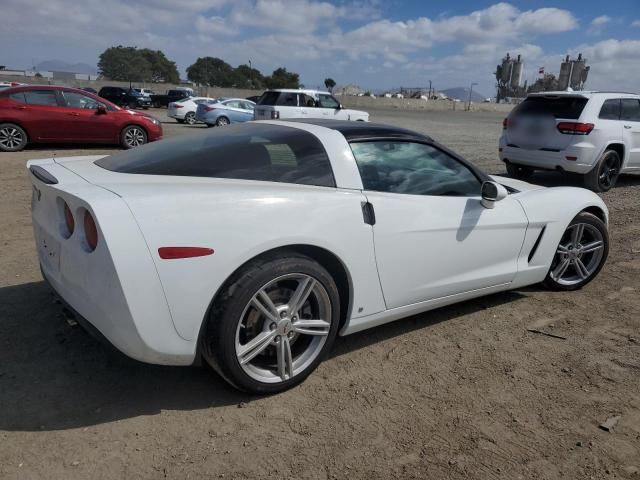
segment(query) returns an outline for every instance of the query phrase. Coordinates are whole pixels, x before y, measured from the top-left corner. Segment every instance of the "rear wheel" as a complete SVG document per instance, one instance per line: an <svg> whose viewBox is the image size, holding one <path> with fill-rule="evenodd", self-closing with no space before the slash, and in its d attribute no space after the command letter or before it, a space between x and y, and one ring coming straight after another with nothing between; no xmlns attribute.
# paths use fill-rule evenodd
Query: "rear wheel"
<svg viewBox="0 0 640 480"><path fill-rule="evenodd" d="M218 126L224 126L229 124L230 122L228 118L224 116L222 116L217 119L216 124Z"/></svg>
<svg viewBox="0 0 640 480"><path fill-rule="evenodd" d="M27 132L18 125L9 123L2 123L0 126L0 151L9 152L14 152L23 150L26 146L28 142Z"/></svg>
<svg viewBox="0 0 640 480"><path fill-rule="evenodd" d="M321 265L306 256L292 253L287 255L272 256L254 261L237 274L217 300L208 319L202 339L202 348L206 361L228 381L239 389L256 393L275 393L289 388L303 381L319 364L330 349L337 334L340 313L338 290L332 277Z"/></svg>
<svg viewBox="0 0 640 480"><path fill-rule="evenodd" d="M605 192L611 189L616 183L620 173L621 165L621 160L617 152L613 150L606 150L603 154L592 170L584 176L585 186L595 192Z"/></svg>
<svg viewBox="0 0 640 480"><path fill-rule="evenodd" d="M186 114L184 118L184 123L185 123L189 125L193 125L196 123L195 112L190 112Z"/></svg>
<svg viewBox="0 0 640 480"><path fill-rule="evenodd" d="M124 148L129 149L146 144L147 142L147 135L144 129L136 125L130 125L123 129L121 136L121 144Z"/></svg>
<svg viewBox="0 0 640 480"><path fill-rule="evenodd" d="M510 163L506 163L506 169L509 176L521 180L526 180L530 179L534 172L534 169L527 167Z"/></svg>
<svg viewBox="0 0 640 480"><path fill-rule="evenodd" d="M553 290L576 290L590 282L599 272L607 259L609 248L609 238L606 226L599 218L592 214L583 211L573 219L567 228L561 239L544 284Z"/></svg>

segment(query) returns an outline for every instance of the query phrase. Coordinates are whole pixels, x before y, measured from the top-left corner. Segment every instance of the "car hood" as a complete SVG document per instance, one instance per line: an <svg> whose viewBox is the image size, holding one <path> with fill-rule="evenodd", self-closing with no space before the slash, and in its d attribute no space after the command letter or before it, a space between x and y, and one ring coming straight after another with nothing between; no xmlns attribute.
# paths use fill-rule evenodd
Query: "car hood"
<svg viewBox="0 0 640 480"><path fill-rule="evenodd" d="M541 186L532 184L519 180L511 178L494 175L488 176L494 181L504 186L517 190L521 192L545 189L546 187Z"/></svg>

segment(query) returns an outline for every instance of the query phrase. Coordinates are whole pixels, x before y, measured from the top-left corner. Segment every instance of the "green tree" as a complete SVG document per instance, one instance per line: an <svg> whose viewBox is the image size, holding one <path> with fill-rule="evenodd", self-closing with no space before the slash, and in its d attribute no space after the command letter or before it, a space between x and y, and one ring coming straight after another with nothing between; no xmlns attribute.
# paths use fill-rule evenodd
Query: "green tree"
<svg viewBox="0 0 640 480"><path fill-rule="evenodd" d="M537 79L532 85L527 88L527 93L531 93L545 91L554 91L558 90L558 82L554 74L546 74L541 78Z"/></svg>
<svg viewBox="0 0 640 480"><path fill-rule="evenodd" d="M331 92L334 87L335 87L336 83L332 78L327 78L324 80L324 84L327 89Z"/></svg>
<svg viewBox="0 0 640 480"><path fill-rule="evenodd" d="M220 58L212 57L199 57L196 61L186 69L188 79L196 83L201 85L223 87L228 87L233 86L235 77L233 68L227 63Z"/></svg>
<svg viewBox="0 0 640 480"><path fill-rule="evenodd" d="M150 81L152 77L151 65L136 47L125 47L120 45L115 47L111 47L105 50L99 57L98 68L101 75L111 80L124 81Z"/></svg>
<svg viewBox="0 0 640 480"><path fill-rule="evenodd" d="M252 68L245 64L243 64L234 69L234 86L238 88L256 89L260 89L264 88L265 79L259 70Z"/></svg>
<svg viewBox="0 0 640 480"><path fill-rule="evenodd" d="M153 82L179 83L179 74L177 68L176 63L168 59L163 52L159 50L141 49L139 52L145 60L149 63L151 76L150 80Z"/></svg>
<svg viewBox="0 0 640 480"><path fill-rule="evenodd" d="M271 76L265 78L265 83L268 88L300 88L299 74L292 72L287 71L285 67L281 67L275 70L274 70Z"/></svg>

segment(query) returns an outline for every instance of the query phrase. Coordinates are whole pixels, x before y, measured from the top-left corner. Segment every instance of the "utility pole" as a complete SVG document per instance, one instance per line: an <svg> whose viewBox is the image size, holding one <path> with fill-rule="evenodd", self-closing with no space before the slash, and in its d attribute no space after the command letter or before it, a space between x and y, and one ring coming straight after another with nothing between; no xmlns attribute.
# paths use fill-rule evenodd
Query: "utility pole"
<svg viewBox="0 0 640 480"><path fill-rule="evenodd" d="M429 80L429 88L428 99L430 100L432 96L432 82L433 81Z"/></svg>
<svg viewBox="0 0 640 480"><path fill-rule="evenodd" d="M473 87L475 85L477 85L477 83L471 83L470 88L468 100L467 112L471 110L471 99Z"/></svg>

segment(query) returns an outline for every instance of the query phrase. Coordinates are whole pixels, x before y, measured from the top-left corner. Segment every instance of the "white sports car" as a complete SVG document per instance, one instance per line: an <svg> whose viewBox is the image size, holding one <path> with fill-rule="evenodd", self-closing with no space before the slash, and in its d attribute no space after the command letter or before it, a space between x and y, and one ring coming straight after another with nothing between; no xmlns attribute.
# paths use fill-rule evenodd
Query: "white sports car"
<svg viewBox="0 0 640 480"><path fill-rule="evenodd" d="M394 127L365 123L317 120L251 122L163 141L105 157L79 157L32 160L27 164L33 186L32 215L40 264L44 277L80 319L127 355L144 362L169 365L190 365L203 358L235 387L252 392L277 392L303 381L330 349L336 336L350 334L404 317L475 297L543 282L553 289L574 290L596 277L608 255L607 208L596 194L581 188L542 188L511 179L492 178L427 136Z"/></svg>

